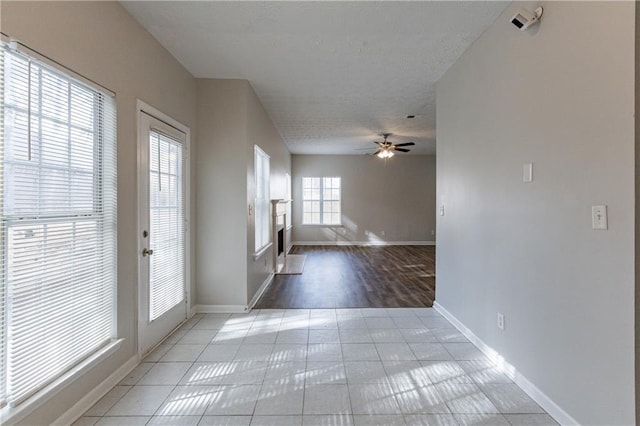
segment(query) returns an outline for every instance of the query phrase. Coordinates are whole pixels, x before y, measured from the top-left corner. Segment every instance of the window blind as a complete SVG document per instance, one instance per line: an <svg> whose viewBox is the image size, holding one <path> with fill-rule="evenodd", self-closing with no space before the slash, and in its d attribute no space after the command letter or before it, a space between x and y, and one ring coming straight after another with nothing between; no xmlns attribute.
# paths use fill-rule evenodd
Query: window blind
<svg viewBox="0 0 640 426"><path fill-rule="evenodd" d="M6 405L6 368L4 368L6 356L6 298L5 293L6 289L4 284L6 280L5 267L6 252L5 247L5 236L4 227L0 222L0 276L2 279L2 285L0 285L0 409ZM0 43L0 99L2 103L0 109L0 200L4 200L4 169L3 165L4 153L4 94L4 54L3 52L4 46ZM0 202L0 217L3 217L3 202Z"/></svg>
<svg viewBox="0 0 640 426"><path fill-rule="evenodd" d="M269 227L270 219L269 215L270 205L269 193L270 179L270 157L256 145L254 150L255 156L255 181L256 189L255 212L255 251L257 252L268 244L270 232Z"/></svg>
<svg viewBox="0 0 640 426"><path fill-rule="evenodd" d="M185 226L184 209L185 205L183 172L185 168L182 142L153 130L150 133L149 166L149 184L150 246L155 252L150 258L150 298L149 321L154 320L184 300L185 286Z"/></svg>
<svg viewBox="0 0 640 426"><path fill-rule="evenodd" d="M286 205L286 225L288 229L292 224L292 186L291 177L289 173L285 173L286 195L288 201L289 201Z"/></svg>
<svg viewBox="0 0 640 426"><path fill-rule="evenodd" d="M2 122L0 190L0 232L2 252L0 261L3 331L0 341L2 360L0 368L0 398L12 405L17 405L67 371L115 337L116 229L116 119L114 98L86 85L36 59L2 46Z"/></svg>

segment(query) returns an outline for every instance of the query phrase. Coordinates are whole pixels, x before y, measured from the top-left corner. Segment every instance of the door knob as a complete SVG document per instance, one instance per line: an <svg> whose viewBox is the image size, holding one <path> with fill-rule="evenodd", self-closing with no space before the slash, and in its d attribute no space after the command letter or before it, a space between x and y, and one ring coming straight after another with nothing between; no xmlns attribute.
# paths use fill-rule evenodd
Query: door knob
<svg viewBox="0 0 640 426"><path fill-rule="evenodd" d="M153 255L153 250L151 249L144 248L142 252L142 255L145 256L149 256Z"/></svg>

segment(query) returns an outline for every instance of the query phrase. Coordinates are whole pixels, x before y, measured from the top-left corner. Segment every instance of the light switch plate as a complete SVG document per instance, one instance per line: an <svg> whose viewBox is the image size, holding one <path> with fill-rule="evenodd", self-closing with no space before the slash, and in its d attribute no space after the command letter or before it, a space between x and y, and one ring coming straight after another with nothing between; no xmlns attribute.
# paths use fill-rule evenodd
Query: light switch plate
<svg viewBox="0 0 640 426"><path fill-rule="evenodd" d="M592 225L593 229L600 230L607 230L608 228L607 205L593 205L592 208Z"/></svg>
<svg viewBox="0 0 640 426"><path fill-rule="evenodd" d="M500 313L498 313L497 316L497 325L499 329L504 331L505 327L505 319L504 314Z"/></svg>
<svg viewBox="0 0 640 426"><path fill-rule="evenodd" d="M533 178L533 173L532 168L533 164L531 163L527 163L523 164L523 182L527 183L532 182Z"/></svg>

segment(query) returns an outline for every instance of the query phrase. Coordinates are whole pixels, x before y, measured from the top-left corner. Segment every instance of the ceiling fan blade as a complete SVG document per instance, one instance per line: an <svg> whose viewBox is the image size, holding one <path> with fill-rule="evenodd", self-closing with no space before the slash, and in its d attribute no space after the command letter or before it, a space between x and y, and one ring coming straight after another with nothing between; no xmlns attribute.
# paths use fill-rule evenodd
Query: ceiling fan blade
<svg viewBox="0 0 640 426"><path fill-rule="evenodd" d="M368 155L376 155L382 151L383 150L379 149L377 151L371 154Z"/></svg>
<svg viewBox="0 0 640 426"><path fill-rule="evenodd" d="M384 143L380 141L371 141L374 143L380 146L384 146Z"/></svg>
<svg viewBox="0 0 640 426"><path fill-rule="evenodd" d="M400 148L396 148L393 150L401 152L410 152L410 150L408 149Z"/></svg>
<svg viewBox="0 0 640 426"><path fill-rule="evenodd" d="M413 142L407 142L409 143L405 143L395 144L396 147L409 146L413 146L416 144Z"/></svg>

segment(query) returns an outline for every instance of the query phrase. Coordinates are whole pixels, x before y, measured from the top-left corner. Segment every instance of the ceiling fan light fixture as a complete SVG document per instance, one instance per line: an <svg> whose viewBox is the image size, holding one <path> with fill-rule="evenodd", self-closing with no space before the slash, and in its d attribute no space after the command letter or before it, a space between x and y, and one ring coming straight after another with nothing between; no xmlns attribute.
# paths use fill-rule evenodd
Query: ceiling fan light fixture
<svg viewBox="0 0 640 426"><path fill-rule="evenodd" d="M380 158L383 159L387 159L393 157L394 153L390 149L386 148L387 149L383 149L376 155Z"/></svg>
<svg viewBox="0 0 640 426"><path fill-rule="evenodd" d="M406 147L415 145L415 142L407 142L403 143L395 144L387 140L392 133L383 133L384 141L373 141L373 143L377 145L375 153L370 154L376 156L379 158L386 160L394 156L396 151L404 153L411 152Z"/></svg>

